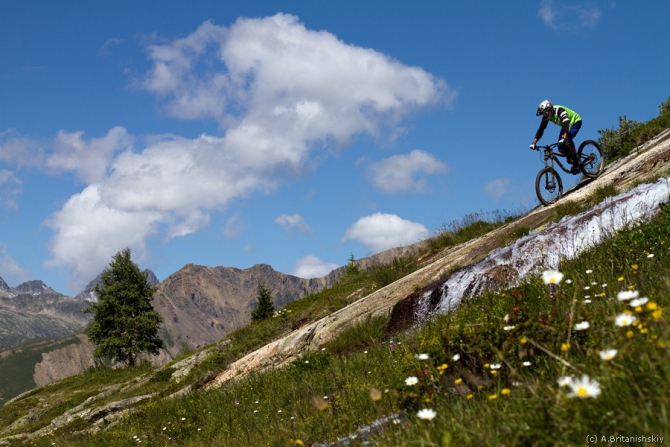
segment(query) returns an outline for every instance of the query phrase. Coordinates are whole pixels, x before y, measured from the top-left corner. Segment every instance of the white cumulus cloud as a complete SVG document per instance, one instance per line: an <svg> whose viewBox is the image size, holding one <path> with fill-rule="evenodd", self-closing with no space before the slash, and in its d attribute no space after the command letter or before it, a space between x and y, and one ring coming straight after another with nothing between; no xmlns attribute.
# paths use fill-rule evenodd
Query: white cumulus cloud
<svg viewBox="0 0 670 447"><path fill-rule="evenodd" d="M299 259L294 265L292 274L298 277L307 279L323 277L335 269L339 267L339 265L322 261L317 257L310 254Z"/></svg>
<svg viewBox="0 0 670 447"><path fill-rule="evenodd" d="M14 172L4 169L0 169L0 206L4 206L8 208L18 208L18 197L22 191L22 181L18 178Z"/></svg>
<svg viewBox="0 0 670 447"><path fill-rule="evenodd" d="M393 131L418 108L450 104L455 95L445 82L420 68L407 66L377 51L345 43L329 32L309 30L293 15L279 14L264 18L241 18L227 28L207 21L186 37L145 47L152 68L137 82L140 87L156 94L168 114L180 119L215 119L220 125L223 135L186 138L174 135L151 136L144 140L130 135L122 127L113 127L102 137L88 138L81 132L61 132L51 141L35 141L18 136L11 130L0 133L0 160L23 167L35 165L54 174L72 172L86 185L80 193L74 195L47 222L54 231L48 265L65 267L73 271L70 286L76 292L99 273L115 253L129 246L138 260L146 254L146 239L153 236L180 237L208 226L211 213L225 210L233 199L250 197L252 193L273 191L283 180L287 172L301 170L317 150L332 145L345 145L357 135L366 134L376 137ZM237 234L232 220L229 235Z"/></svg>
<svg viewBox="0 0 670 447"><path fill-rule="evenodd" d="M11 287L16 286L31 279L30 273L25 269L14 259L6 253L6 247L4 244L0 244L0 277Z"/></svg>
<svg viewBox="0 0 670 447"><path fill-rule="evenodd" d="M424 178L419 178L423 174L432 174L445 173L449 170L446 164L437 160L432 154L416 149L405 155L395 155L370 165L369 170L373 184L382 191L387 193L404 192L427 192L427 186Z"/></svg>
<svg viewBox="0 0 670 447"><path fill-rule="evenodd" d="M380 213L376 213L371 215L360 218L357 222L347 229L341 241L354 240L359 242L375 252L379 252L390 248L403 246L417 242L424 239L429 236L429 231L424 225L403 219L396 215Z"/></svg>
<svg viewBox="0 0 670 447"><path fill-rule="evenodd" d="M511 183L510 179L503 178L501 179L495 179L489 182L484 186L482 190L484 194L488 196L497 200L501 199L501 198L511 190Z"/></svg>
<svg viewBox="0 0 670 447"><path fill-rule="evenodd" d="M600 9L595 7L591 7L579 2L560 2L557 4L552 0L543 0L542 5L538 12L540 17L546 26L555 31L575 31L586 28L593 29L598 25L602 14Z"/></svg>
<svg viewBox="0 0 670 447"><path fill-rule="evenodd" d="M295 230L301 232L307 232L311 231L310 227L304 221L303 217L296 213L291 215L284 214L276 218L274 222L282 226L288 231Z"/></svg>

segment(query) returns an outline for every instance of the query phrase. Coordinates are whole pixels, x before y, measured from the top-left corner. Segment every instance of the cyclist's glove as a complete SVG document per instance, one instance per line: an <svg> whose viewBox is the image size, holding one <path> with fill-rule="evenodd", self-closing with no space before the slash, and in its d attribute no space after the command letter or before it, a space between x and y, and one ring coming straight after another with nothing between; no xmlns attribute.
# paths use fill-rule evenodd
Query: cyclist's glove
<svg viewBox="0 0 670 447"><path fill-rule="evenodd" d="M532 144L528 147L532 150L536 150L536 144L534 143Z"/></svg>

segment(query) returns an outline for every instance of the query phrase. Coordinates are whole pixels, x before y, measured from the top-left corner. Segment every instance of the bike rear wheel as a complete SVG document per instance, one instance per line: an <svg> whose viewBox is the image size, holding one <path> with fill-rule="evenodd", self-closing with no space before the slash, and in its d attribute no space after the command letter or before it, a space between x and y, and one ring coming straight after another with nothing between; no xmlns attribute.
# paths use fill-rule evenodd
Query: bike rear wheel
<svg viewBox="0 0 670 447"><path fill-rule="evenodd" d="M562 197L563 187L561 178L553 168L549 167L545 167L538 173L535 184L537 196L540 201L543 205L548 206Z"/></svg>
<svg viewBox="0 0 670 447"><path fill-rule="evenodd" d="M604 161L602 157L602 152L597 142L590 140L585 140L580 146L578 152L579 159L582 164L581 171L586 177L593 179L597 178L602 172L604 168Z"/></svg>

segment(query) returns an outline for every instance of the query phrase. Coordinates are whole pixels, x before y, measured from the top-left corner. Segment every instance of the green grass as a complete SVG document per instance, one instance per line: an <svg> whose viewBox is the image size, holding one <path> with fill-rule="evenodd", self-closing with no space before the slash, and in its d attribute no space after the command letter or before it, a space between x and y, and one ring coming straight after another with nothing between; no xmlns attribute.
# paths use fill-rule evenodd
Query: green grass
<svg viewBox="0 0 670 447"><path fill-rule="evenodd" d="M306 445L333 441L389 415L399 414L382 429L369 435L372 445L397 446L502 445L584 445L586 436L647 435L670 436L670 387L670 335L666 309L670 304L670 207L665 206L655 220L617 233L602 244L558 266L565 278L556 288L555 299L550 298L549 289L538 275L530 277L515 287L469 299L449 315L436 316L420 327L395 335L386 331L387 319L382 317L359 323L322 348L281 369L252 374L216 390L197 392L177 399L153 399L121 423L91 437L74 433L86 426L78 419L52 437L35 439L32 445L105 446L137 446L137 435L144 445L216 446L227 445ZM312 318L372 291L375 277L371 271L348 275L330 291L312 295L290 304L288 316L255 324L233 334L231 344L194 370L189 380L198 380L213 369L222 368L264 340L284 331L303 318ZM5 426L9 414L18 415L48 393L56 392L71 403L82 401L91 389L151 372L151 390L172 386L166 382L167 373L152 373L149 367L127 370L100 369L59 383L0 410L0 429ZM556 382L560 376L585 374L600 383L602 393L596 397L574 398ZM618 291L635 290L650 300L636 309L617 299ZM628 311L638 319L636 325L616 327L615 317ZM423 408L433 409L437 415L434 420L420 420L416 413ZM617 355L609 361L600 360L600 350L617 348ZM590 328L576 331L575 324L588 320ZM417 377L416 385L405 384L408 377Z"/></svg>

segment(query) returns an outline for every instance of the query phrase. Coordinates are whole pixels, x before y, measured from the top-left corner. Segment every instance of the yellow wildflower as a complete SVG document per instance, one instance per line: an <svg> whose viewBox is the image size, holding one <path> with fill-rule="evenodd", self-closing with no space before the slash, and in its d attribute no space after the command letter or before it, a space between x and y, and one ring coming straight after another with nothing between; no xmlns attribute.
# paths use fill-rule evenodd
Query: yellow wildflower
<svg viewBox="0 0 670 447"><path fill-rule="evenodd" d="M497 399L498 395L496 394L495 394L488 396L489 401L490 400L494 400Z"/></svg>
<svg viewBox="0 0 670 447"><path fill-rule="evenodd" d="M525 336L522 336L520 340L521 345L522 344L526 344L528 340L527 339Z"/></svg>
<svg viewBox="0 0 670 447"><path fill-rule="evenodd" d="M475 396L471 393L467 395L466 397L467 399L471 399Z"/></svg>
<svg viewBox="0 0 670 447"><path fill-rule="evenodd" d="M624 281L624 277L622 276L620 277L619 278L618 276L617 281L620 282Z"/></svg>
<svg viewBox="0 0 670 447"><path fill-rule="evenodd" d="M454 384L458 385L462 383L463 379L462 381L462 378L459 378L455 380L454 383Z"/></svg>
<svg viewBox="0 0 670 447"><path fill-rule="evenodd" d="M655 319L660 319L662 315L663 309L660 308L652 312L652 317Z"/></svg>
<svg viewBox="0 0 670 447"><path fill-rule="evenodd" d="M570 349L571 346L570 343L563 343L561 346L561 351L566 352Z"/></svg>
<svg viewBox="0 0 670 447"><path fill-rule="evenodd" d="M501 394L504 396L507 396L511 394L511 390L507 388L505 388L501 390Z"/></svg>
<svg viewBox="0 0 670 447"><path fill-rule="evenodd" d="M648 302L646 306L648 310L653 311L657 309L658 307L657 303L653 302Z"/></svg>
<svg viewBox="0 0 670 447"><path fill-rule="evenodd" d="M634 336L634 332L632 330L628 330L626 334L627 338L629 338L629 339L633 337Z"/></svg>

